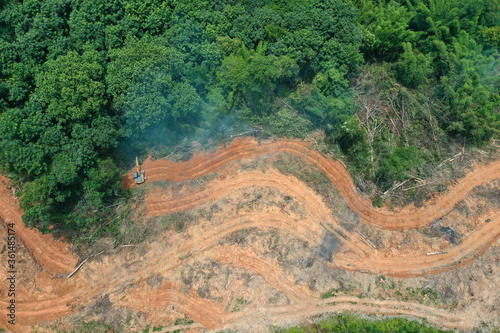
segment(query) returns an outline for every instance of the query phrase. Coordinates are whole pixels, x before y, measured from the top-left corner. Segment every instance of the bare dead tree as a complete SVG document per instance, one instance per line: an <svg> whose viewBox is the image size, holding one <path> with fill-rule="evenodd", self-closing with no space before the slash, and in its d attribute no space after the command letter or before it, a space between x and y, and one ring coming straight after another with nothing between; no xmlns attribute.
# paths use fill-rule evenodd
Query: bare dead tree
<svg viewBox="0 0 500 333"><path fill-rule="evenodd" d="M374 152L375 138L382 128L383 122L383 106L381 102L377 97L378 88L376 85L376 81L372 76L371 72L369 71L359 78L356 84L355 91L356 89L356 100L360 108L356 115L358 121L365 131L370 152L370 164L372 177L375 177L375 167Z"/></svg>
<svg viewBox="0 0 500 333"><path fill-rule="evenodd" d="M411 116L408 113L406 106L408 102L408 97L404 93L403 88L400 84L395 84L385 95L388 104L392 112L388 112L387 115L391 123L392 131L398 138L402 135L408 146L407 130Z"/></svg>
<svg viewBox="0 0 500 333"><path fill-rule="evenodd" d="M375 175L374 147L374 142L375 138L381 127L383 123L380 117L380 108L377 102L375 101L363 98L359 98L358 102L361 107L360 111L356 115L358 120L364 129L366 134L369 147L370 151L370 155L371 171L373 178Z"/></svg>

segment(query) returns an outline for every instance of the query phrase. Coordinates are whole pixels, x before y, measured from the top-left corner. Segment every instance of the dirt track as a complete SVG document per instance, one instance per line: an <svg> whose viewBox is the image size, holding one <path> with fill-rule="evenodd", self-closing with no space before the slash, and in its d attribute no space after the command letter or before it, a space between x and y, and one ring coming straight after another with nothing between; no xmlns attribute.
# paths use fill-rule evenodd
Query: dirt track
<svg viewBox="0 0 500 333"><path fill-rule="evenodd" d="M301 157L321 169L338 188L351 208L361 219L365 223L374 225L389 229L398 230L421 227L429 224L434 220L445 215L466 195L476 186L500 177L500 161L495 162L478 168L462 179L444 195L439 196L428 202L421 208L408 206L397 212L374 208L370 201L359 195L349 173L339 162L326 158L316 151L309 148L307 143L300 141L280 141L264 144L260 144L253 139L237 139L231 145L208 156L204 155L196 155L187 162L178 162L148 159L143 164L143 169L147 171L147 177L150 182L167 179L174 182L178 182L194 179L210 173L224 165L236 160L278 153L290 153ZM124 180L124 187L134 187L132 172Z"/></svg>
<svg viewBox="0 0 500 333"><path fill-rule="evenodd" d="M146 198L147 210L148 215L161 215L189 209L211 201L215 201L241 188L255 186L262 186L276 188L295 198L308 213L309 219L300 220L296 223L281 223L282 228L289 232L293 232L296 228L305 229L300 227L304 222L308 229L316 226L316 235L320 235L321 226L320 222L333 225L338 228L338 223L333 218L319 196L314 193L296 178L279 174L261 173L247 173L219 181L214 181L205 190L184 194L174 194L171 187L166 191L150 193ZM396 257L384 258L376 254L374 250L364 244L353 234L346 230L342 230L342 234L348 236L343 240L355 250L360 250L366 254L362 259L350 258L345 258L336 262L336 266L341 269L360 270L371 272L403 277L435 273L461 265L466 258L471 255L475 257L500 237L500 214L491 218L492 222L483 224L466 238L461 245L450 249L448 253L437 256L431 256L423 255L411 257ZM280 219L285 220L290 219L282 213ZM261 220L267 220L264 215Z"/></svg>
<svg viewBox="0 0 500 333"><path fill-rule="evenodd" d="M16 198L12 196L7 187L11 186L10 181L0 174L0 219L5 227L10 223L15 223L15 231L18 238L26 247L31 253L33 258L50 273L59 273L71 271L75 266L78 259L72 255L68 249L68 245L62 242L54 240L53 236L47 235L42 235L38 230L31 228L26 228L22 222L22 217L23 213Z"/></svg>
<svg viewBox="0 0 500 333"><path fill-rule="evenodd" d="M149 320L162 322L165 309L174 306L176 311L189 316L199 324L193 327L212 329L232 328L244 331L254 319L263 316L270 325L332 311L348 310L367 313L400 314L426 318L432 323L452 328L469 328L477 324L477 319L460 312L453 312L412 302L388 300L360 299L353 296L338 296L333 299L322 300L318 292L300 284L275 261L269 261L251 249L221 244L222 240L242 230L271 230L306 242L312 246L320 245L322 231L329 230L346 246L330 266L335 268L404 277L433 274L465 265L476 258L497 241L500 235L500 214L495 212L490 223L480 225L466 237L460 245L447 249L448 253L437 256L416 255L401 257L386 257L363 242L357 235L342 228L323 202L321 197L295 177L272 173L249 172L210 182L204 190L173 193L171 187L148 194L146 198L147 215L158 216L189 209L218 200L246 188L269 188L293 197L303 210L301 214L293 212L287 214L275 207L259 208L215 222L205 221L189 228L183 233L169 233L148 247L148 252L132 264L122 265L130 260L106 256L102 261L87 265L71 280L54 279L56 273L72 271L78 259L71 255L65 244L31 229L23 228L21 221L22 212L7 188L8 180L2 176L0 190L0 217L4 224L14 221L18 238L50 276L37 275L42 284L54 283L51 293L37 292L36 298L30 295L31 286L27 286L19 303L17 332L27 330L26 326L63 317L105 295L109 295L114 304L146 313ZM233 161L283 152L297 155L321 169L339 189L349 206L365 223L392 230L422 227L447 214L477 185L500 178L500 162L481 167L461 180L444 195L434 198L422 208L407 207L395 213L380 209L374 209L368 200L359 196L348 173L340 163L327 159L300 141L280 141L260 145L252 139L239 139L229 146L210 155L197 155L187 162L155 161L148 160L142 165L150 182L167 179L176 182L193 179L207 174ZM187 293L179 284L164 281L159 288L152 288L145 280L155 276L167 277L188 263L203 257L227 266L252 272L268 285L284 294L290 301L290 305L268 305L263 298L237 312L227 312L223 303L202 298L192 290ZM130 175L123 180L126 187L133 186ZM1 314L0 325L6 327L5 315ZM2 299L0 306L4 308L8 304Z"/></svg>

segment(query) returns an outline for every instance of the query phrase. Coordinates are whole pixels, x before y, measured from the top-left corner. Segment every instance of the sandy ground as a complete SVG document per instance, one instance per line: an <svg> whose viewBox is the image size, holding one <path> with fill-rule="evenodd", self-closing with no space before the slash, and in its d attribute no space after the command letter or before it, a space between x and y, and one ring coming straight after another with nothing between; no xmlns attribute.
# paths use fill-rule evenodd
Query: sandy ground
<svg viewBox="0 0 500 333"><path fill-rule="evenodd" d="M17 201L10 192L8 180L2 176L0 187L0 217L4 227L0 231L6 241L8 223L16 223L18 272L16 326L8 325L5 313L0 314L0 326L14 332L34 331L59 331L76 327L79 321L99 321L132 333L150 324L165 332L174 330L195 331L231 329L243 332L268 332L270 325L294 324L325 313L346 311L425 318L433 324L454 329L470 329L486 322L496 325L500 314L500 243L500 161L478 166L443 194L434 196L421 207L409 206L396 210L373 208L370 201L358 193L349 174L340 163L327 158L300 141L277 141L260 144L249 138L235 140L232 144L213 153L196 155L188 162L156 161L147 160L142 166L148 176L145 199L137 202L135 218L137 226L179 219L178 214L186 214L181 227L167 226L145 241L131 246L109 249L99 256L88 261L73 278L65 278L82 259L71 254L67 244L23 226ZM279 158L291 164L290 156L321 172L329 179L331 191L327 197L299 177L282 173L272 164ZM6 294L7 282L2 275L0 306L5 310L9 300ZM125 187L134 187L129 174L123 181ZM7 263L7 250L0 253L0 261ZM7 276L6 265L2 265L1 274Z"/></svg>

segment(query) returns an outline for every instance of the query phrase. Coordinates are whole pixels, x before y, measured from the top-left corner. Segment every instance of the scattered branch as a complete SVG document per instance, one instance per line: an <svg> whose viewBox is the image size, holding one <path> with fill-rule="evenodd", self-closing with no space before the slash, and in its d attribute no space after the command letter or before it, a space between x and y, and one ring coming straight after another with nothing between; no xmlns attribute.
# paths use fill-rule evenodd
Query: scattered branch
<svg viewBox="0 0 500 333"><path fill-rule="evenodd" d="M71 278L81 267L81 265L82 267L84 263L85 264L90 257L88 257L77 266L74 271L67 276L67 279Z"/></svg>
<svg viewBox="0 0 500 333"><path fill-rule="evenodd" d="M442 179L437 179L439 180L435 180L431 182L427 183L420 184L412 187L403 189L402 191L406 191L416 188L428 185L430 185L437 182Z"/></svg>
<svg viewBox="0 0 500 333"><path fill-rule="evenodd" d="M398 188L403 185L407 182L413 179L413 177L411 177L407 179L406 180L399 183L398 183L388 190L383 193L383 196L385 196L392 191Z"/></svg>
<svg viewBox="0 0 500 333"><path fill-rule="evenodd" d="M366 236L359 231L357 231L362 238L363 236L363 239L367 241L372 248L376 250L377 248Z"/></svg>
<svg viewBox="0 0 500 333"><path fill-rule="evenodd" d="M448 253L448 251L437 251L439 252L435 252L427 253L427 256L442 254Z"/></svg>
<svg viewBox="0 0 500 333"><path fill-rule="evenodd" d="M70 273L67 277L67 279L71 278L89 259L95 256L99 255L104 252L104 250L98 253L99 254L92 255L88 257L77 266L74 271Z"/></svg>
<svg viewBox="0 0 500 333"><path fill-rule="evenodd" d="M452 157L445 160L440 164L439 163L438 168L440 167L444 164L450 162L448 163L452 163L464 155L465 151L463 148L462 151L456 154Z"/></svg>

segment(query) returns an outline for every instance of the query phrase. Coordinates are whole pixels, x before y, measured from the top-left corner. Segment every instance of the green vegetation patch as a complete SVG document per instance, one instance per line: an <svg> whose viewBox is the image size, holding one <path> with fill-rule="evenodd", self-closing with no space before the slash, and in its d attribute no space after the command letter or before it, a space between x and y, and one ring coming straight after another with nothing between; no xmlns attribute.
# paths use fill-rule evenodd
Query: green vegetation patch
<svg viewBox="0 0 500 333"><path fill-rule="evenodd" d="M273 331L277 333L325 333L332 332L339 333L362 332L391 332L411 333L415 332L424 333L438 333L451 332L453 331L441 330L431 326L423 322L415 321L400 317L379 319L372 317L364 317L354 314L347 313L338 315L334 317L322 320L318 323L308 325L289 328L278 328Z"/></svg>
<svg viewBox="0 0 500 333"><path fill-rule="evenodd" d="M244 1L222 0L217 2L188 0L173 1L109 0L65 0L23 1L5 0L0 5L0 167L17 185L25 224L76 238L82 235L90 241L103 235L100 225L113 225L111 209L125 196L120 178L133 166L135 157L150 154L184 160L192 155L191 142L207 147L242 136L310 138L312 133L325 133L320 146L345 158L357 184L361 180L382 192L407 179L431 177L436 165L465 148L484 146L500 135L499 15L500 3L492 0L454 0L450 1L398 0L387 2L371 0L357 1ZM405 196L418 196L418 191L399 193Z"/></svg>
<svg viewBox="0 0 500 333"><path fill-rule="evenodd" d="M190 318L186 316L183 318L178 318L174 323L174 325L189 325L194 323L195 321Z"/></svg>

